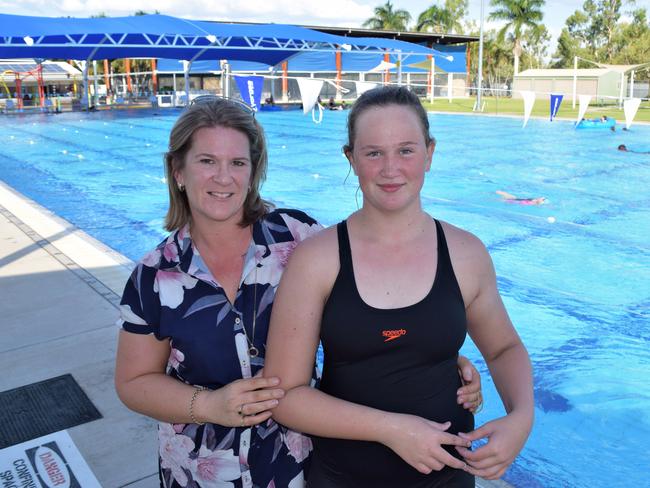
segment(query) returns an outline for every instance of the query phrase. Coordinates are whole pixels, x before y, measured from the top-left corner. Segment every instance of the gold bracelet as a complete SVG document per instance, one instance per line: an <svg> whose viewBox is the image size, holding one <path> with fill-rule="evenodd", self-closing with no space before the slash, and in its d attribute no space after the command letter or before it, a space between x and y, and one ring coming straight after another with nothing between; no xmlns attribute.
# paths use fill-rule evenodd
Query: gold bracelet
<svg viewBox="0 0 650 488"><path fill-rule="evenodd" d="M206 390L206 388L202 386L195 386L195 389L191 398L189 406L189 414L192 421L192 423L199 425L204 425L205 423L206 422L201 422L196 419L194 415L194 404L199 393L200 392Z"/></svg>

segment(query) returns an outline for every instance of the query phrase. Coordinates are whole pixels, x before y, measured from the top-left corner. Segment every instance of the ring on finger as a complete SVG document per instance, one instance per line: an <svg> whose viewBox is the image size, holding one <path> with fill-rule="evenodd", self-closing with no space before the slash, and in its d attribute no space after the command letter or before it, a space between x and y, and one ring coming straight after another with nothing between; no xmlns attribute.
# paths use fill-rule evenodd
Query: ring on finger
<svg viewBox="0 0 650 488"><path fill-rule="evenodd" d="M244 413L243 415L243 409L245 404L241 404L239 407L237 412L238 414L239 415L243 417Z"/></svg>
<svg viewBox="0 0 650 488"><path fill-rule="evenodd" d="M241 416L241 427L244 427L245 425L245 417L243 416Z"/></svg>

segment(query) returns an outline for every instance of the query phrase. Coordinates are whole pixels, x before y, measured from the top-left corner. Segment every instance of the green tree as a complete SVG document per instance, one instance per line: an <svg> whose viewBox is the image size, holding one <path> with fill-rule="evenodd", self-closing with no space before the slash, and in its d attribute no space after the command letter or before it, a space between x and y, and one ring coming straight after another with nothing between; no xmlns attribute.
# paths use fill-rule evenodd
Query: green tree
<svg viewBox="0 0 650 488"><path fill-rule="evenodd" d="M649 46L647 35L650 28L647 17L647 9L639 9L631 12L632 22L620 22L622 8L625 0L587 0L583 3L582 10L577 11L567 19L566 23L558 40L558 47L554 57L554 67L572 67L575 56L581 57L597 62L612 64L617 63L630 64L647 62ZM579 66L587 68L588 64L581 62ZM632 0L627 3L633 5Z"/></svg>
<svg viewBox="0 0 650 488"><path fill-rule="evenodd" d="M393 4L388 0L386 3L374 8L374 16L366 20L362 26L373 29L385 30L406 31L408 24L411 20L411 16L409 12L403 9L398 9L394 10Z"/></svg>
<svg viewBox="0 0 650 488"><path fill-rule="evenodd" d="M612 43L614 52L612 59L613 63L618 64L642 64L650 61L650 23L648 20L646 9L638 9L632 13L632 22L619 24L612 39ZM650 77L650 69L646 69L635 73L635 80L648 80ZM645 96L650 96L650 88L649 93Z"/></svg>
<svg viewBox="0 0 650 488"><path fill-rule="evenodd" d="M535 68L539 69L545 67L545 59L547 56L547 49L551 39L551 37L547 29L543 24L539 28L527 30L523 35L522 44L522 64L530 69Z"/></svg>
<svg viewBox="0 0 650 488"><path fill-rule="evenodd" d="M502 42L508 32L511 32L513 37L514 72L515 76L519 71L519 61L522 51L522 40L525 29L536 30L540 29L543 16L541 9L545 3L545 0L491 0L491 5L497 8L489 14L489 20L498 20L505 21L505 25L498 33L498 40Z"/></svg>
<svg viewBox="0 0 650 488"><path fill-rule="evenodd" d="M453 32L462 33L463 29L463 21L466 15L468 7L468 0L446 0L443 6L433 4L419 15L416 25L416 30L437 33L446 33Z"/></svg>

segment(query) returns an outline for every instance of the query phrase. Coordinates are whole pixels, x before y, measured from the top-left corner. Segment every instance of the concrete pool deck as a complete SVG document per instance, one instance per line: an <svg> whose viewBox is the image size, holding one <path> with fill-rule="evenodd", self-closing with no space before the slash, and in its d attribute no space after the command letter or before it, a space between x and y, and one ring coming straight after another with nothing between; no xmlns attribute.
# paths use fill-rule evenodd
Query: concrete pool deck
<svg viewBox="0 0 650 488"><path fill-rule="evenodd" d="M68 429L70 436L103 487L153 488L158 486L156 427L155 422L128 410L118 399L113 386L113 372L117 331L115 324L120 295L131 270L132 262L0 181L0 315L2 319L0 346L0 369L6 372L0 379L0 392L65 374L71 374L101 413L103 418ZM503 488L511 486L504 482L477 480L476 486L482 488Z"/></svg>

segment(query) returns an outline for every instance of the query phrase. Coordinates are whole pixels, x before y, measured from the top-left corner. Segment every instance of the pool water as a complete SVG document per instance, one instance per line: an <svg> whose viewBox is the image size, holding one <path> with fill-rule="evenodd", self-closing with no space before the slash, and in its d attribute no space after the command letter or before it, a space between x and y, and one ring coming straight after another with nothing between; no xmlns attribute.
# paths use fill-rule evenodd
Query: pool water
<svg viewBox="0 0 650 488"><path fill-rule="evenodd" d="M488 247L495 263L500 290L513 321L528 348L534 367L536 414L534 430L524 450L504 478L517 487L606 487L648 486L647 440L650 436L650 186L650 156L616 151L621 142L631 149L650 151L650 126L634 125L630 131L576 131L570 122L531 120L524 130L521 119L431 114L430 118L438 146L423 191L423 205L432 215L476 233ZM5 182L135 261L160 241L167 199L162 162L167 137L178 110L0 117L0 165ZM345 138L345 112L327 112L320 126L299 112L258 113L270 143L270 170L263 194L281 207L300 207L325 224L334 224L357 208L357 185L340 150ZM499 398L476 348L468 340L463 349L477 364L484 377L485 408L477 417L477 426L503 414ZM524 197L546 196L547 205L523 206L504 202L494 191L502 190Z"/></svg>

